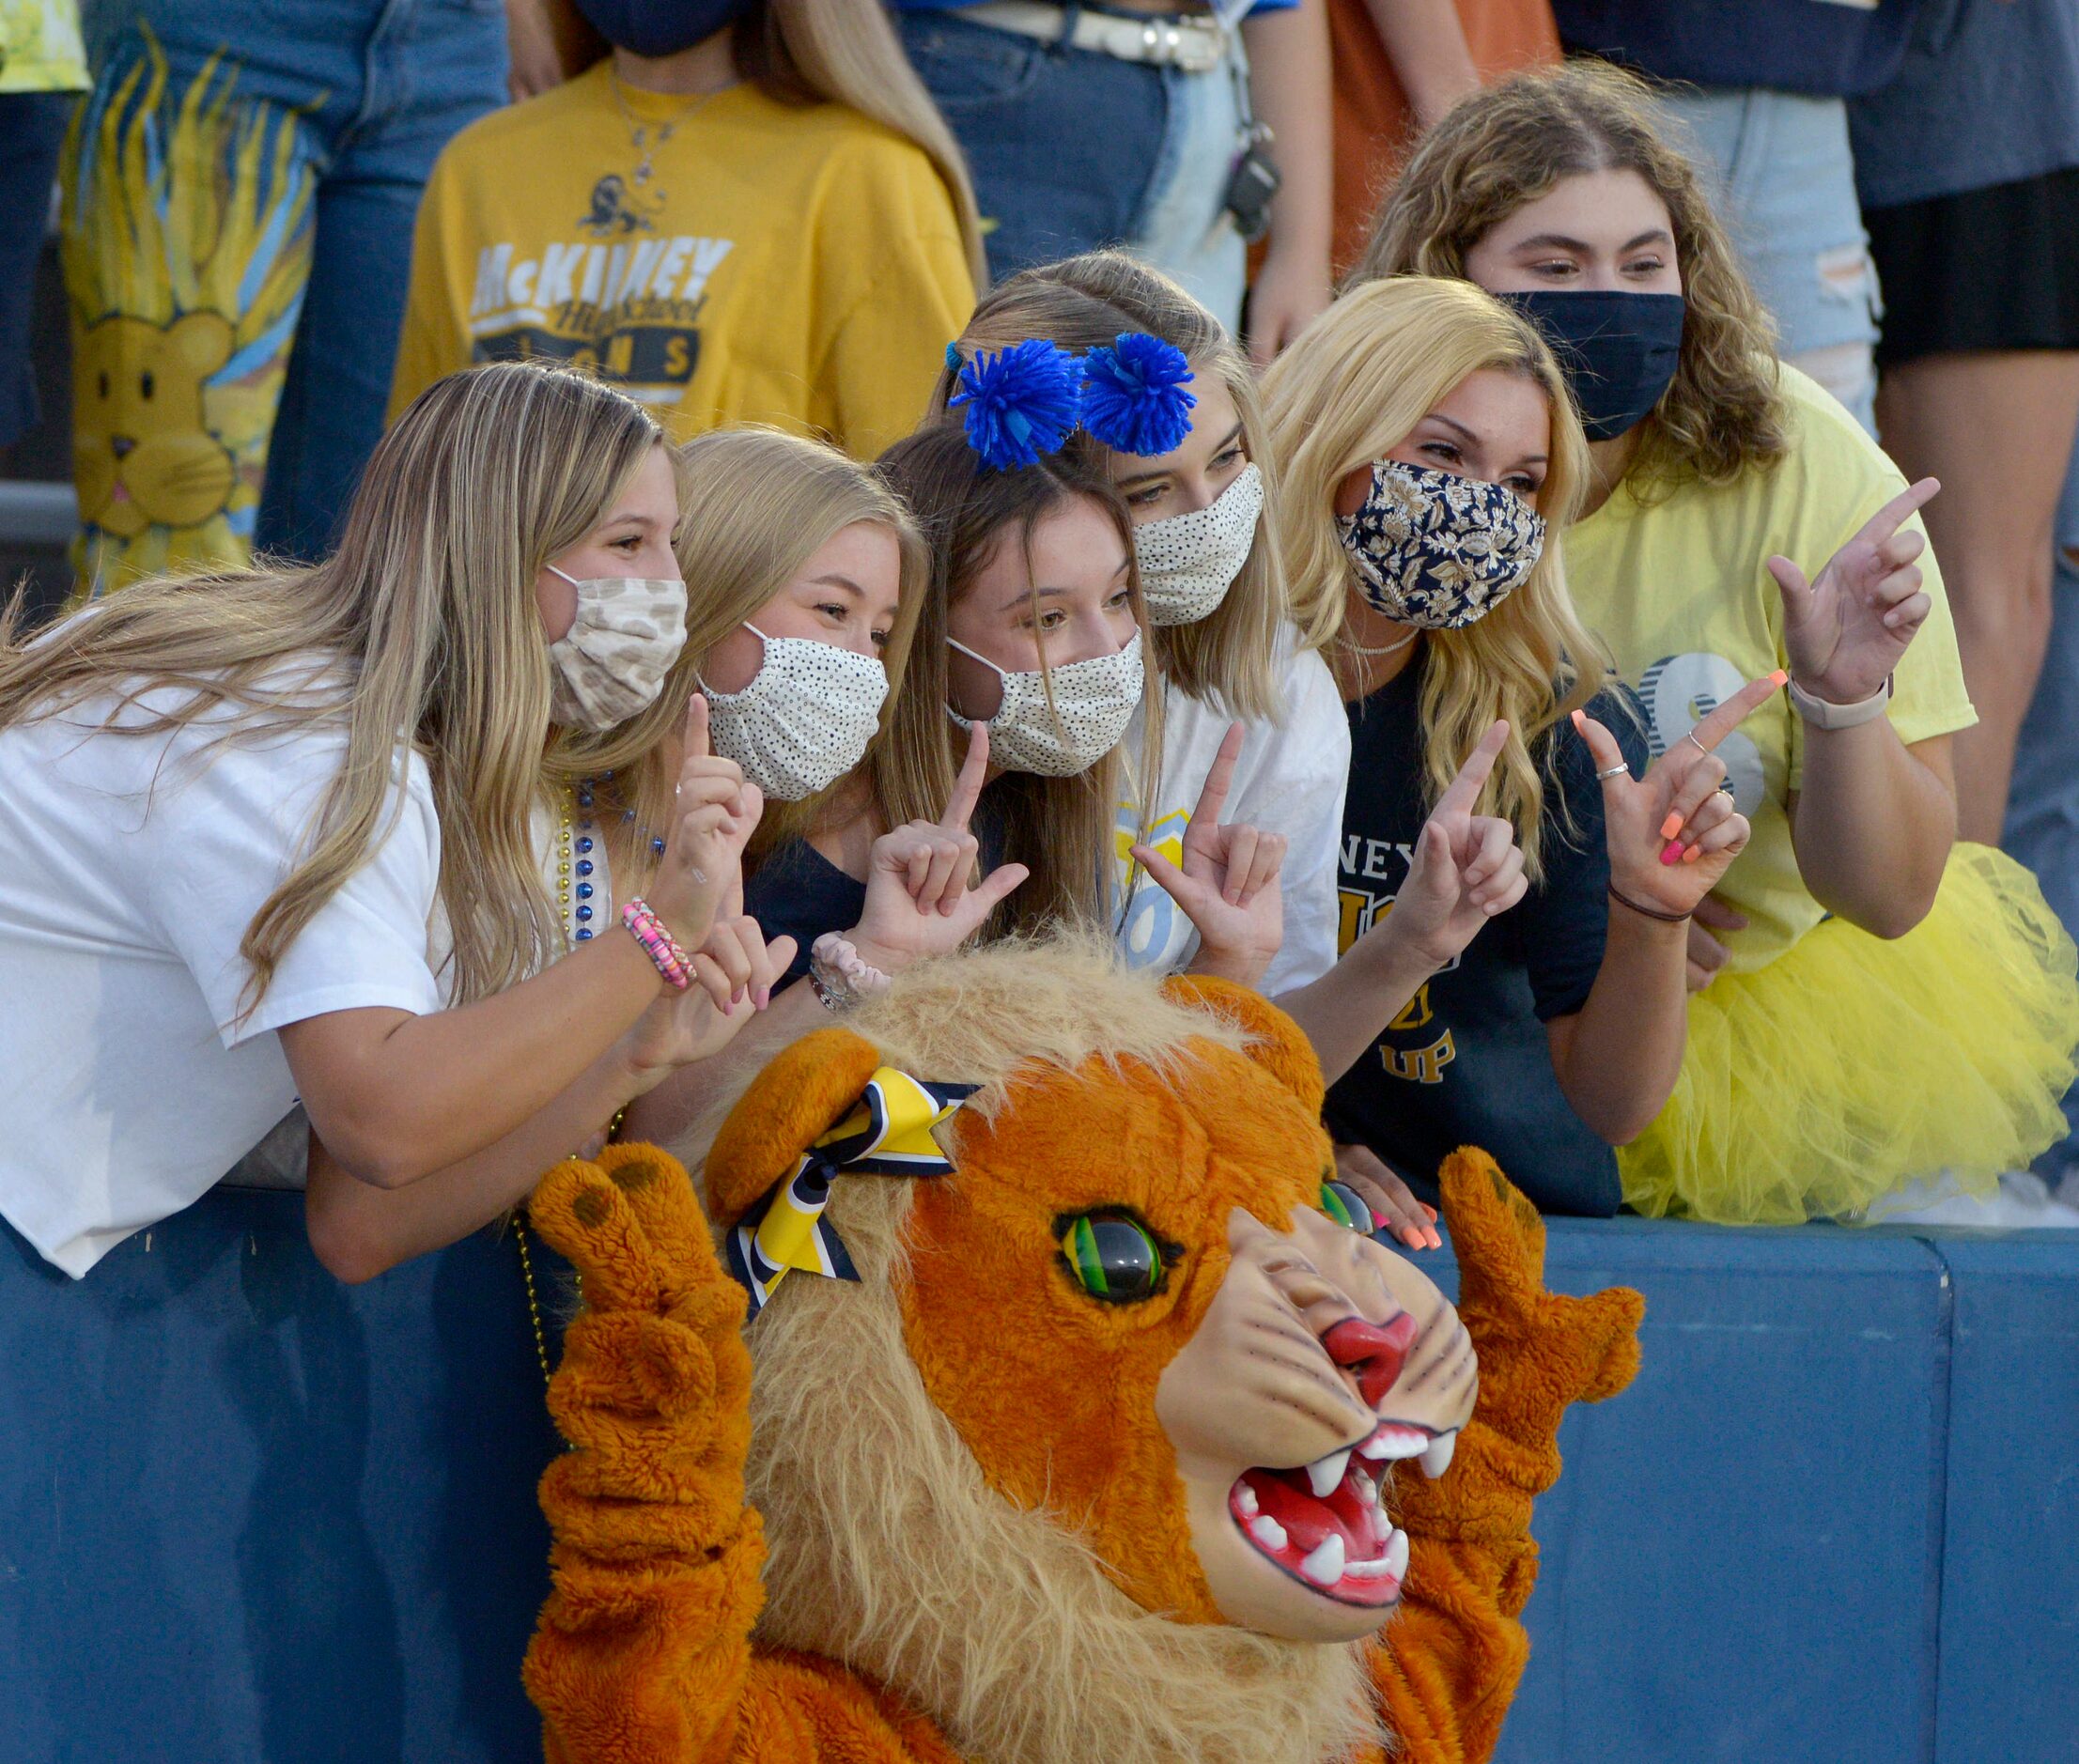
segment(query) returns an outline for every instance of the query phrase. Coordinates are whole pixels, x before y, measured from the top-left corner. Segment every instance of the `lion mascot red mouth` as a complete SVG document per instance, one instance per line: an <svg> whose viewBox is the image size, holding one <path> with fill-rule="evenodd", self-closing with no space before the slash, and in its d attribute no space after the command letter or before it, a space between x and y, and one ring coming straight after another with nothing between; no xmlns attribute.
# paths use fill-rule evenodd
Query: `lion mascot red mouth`
<svg viewBox="0 0 2079 1764"><path fill-rule="evenodd" d="M1155 982L1067 942L992 949L917 968L881 998L780 1054L734 1106L705 1163L706 1215L681 1166L652 1147L626 1146L551 1172L531 1205L537 1229L580 1269L584 1298L549 1400L571 1448L543 1477L555 1582L525 1665L553 1764L883 1764L1134 1761L1454 1764L1489 1756L1528 1653L1519 1617L1536 1574L1530 1503L1559 1474L1554 1434L1567 1403L1621 1390L1637 1368L1637 1294L1621 1289L1576 1300L1544 1291L1542 1223L1482 1153L1458 1153L1442 1178L1463 1285L1455 1310L1415 1263L1340 1221L1317 1065L1294 1024L1255 995L1214 981Z"/></svg>

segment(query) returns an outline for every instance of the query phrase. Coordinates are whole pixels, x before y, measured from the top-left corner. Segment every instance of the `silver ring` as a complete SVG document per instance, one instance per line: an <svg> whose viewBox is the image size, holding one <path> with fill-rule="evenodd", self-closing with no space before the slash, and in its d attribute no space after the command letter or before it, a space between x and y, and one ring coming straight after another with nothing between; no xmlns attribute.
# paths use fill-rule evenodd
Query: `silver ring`
<svg viewBox="0 0 2079 1764"><path fill-rule="evenodd" d="M1621 763L1594 774L1598 781L1620 776L1629 777L1629 763Z"/></svg>
<svg viewBox="0 0 2079 1764"><path fill-rule="evenodd" d="M1704 746L1696 736L1693 730L1686 734L1684 738L1697 748L1699 752L1707 757L1711 756L1712 750Z"/></svg>

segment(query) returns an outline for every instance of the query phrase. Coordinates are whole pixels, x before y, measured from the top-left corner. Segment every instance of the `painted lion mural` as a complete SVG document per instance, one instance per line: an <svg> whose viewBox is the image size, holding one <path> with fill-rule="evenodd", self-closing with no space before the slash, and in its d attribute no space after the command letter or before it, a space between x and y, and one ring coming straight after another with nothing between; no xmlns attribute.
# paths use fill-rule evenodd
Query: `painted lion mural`
<svg viewBox="0 0 2079 1764"><path fill-rule="evenodd" d="M706 1215L681 1166L652 1147L624 1146L551 1170L531 1206L536 1228L578 1267L584 1294L549 1401L570 1447L542 1478L555 1578L524 1668L552 1764L923 1764L1155 1760L1454 1764L1489 1756L1528 1653L1519 1617L1536 1573L1530 1504L1559 1474L1554 1434L1567 1403L1621 1390L1636 1370L1639 1297L1621 1289L1576 1300L1544 1291L1542 1223L1482 1153L1458 1153L1442 1179L1463 1283L1455 1310L1416 1264L1354 1228L1321 1125L1319 1067L1295 1025L1256 995L1215 981L1154 981L1073 945L1007 946L918 967L881 998L783 1052L735 1104L705 1164Z"/></svg>

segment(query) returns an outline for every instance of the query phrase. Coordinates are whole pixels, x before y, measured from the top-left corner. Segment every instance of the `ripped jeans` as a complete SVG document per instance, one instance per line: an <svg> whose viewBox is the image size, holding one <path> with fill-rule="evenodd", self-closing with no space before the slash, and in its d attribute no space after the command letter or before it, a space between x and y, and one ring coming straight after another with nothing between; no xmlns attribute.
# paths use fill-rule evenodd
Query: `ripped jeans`
<svg viewBox="0 0 2079 1764"><path fill-rule="evenodd" d="M1759 88L1695 88L1661 97L1660 102L1693 136L1711 173L1718 211L1732 232L1749 277L1779 327L1779 354L1820 382L1873 435L1875 378L1872 353L1883 308L1861 217L1843 101Z"/></svg>

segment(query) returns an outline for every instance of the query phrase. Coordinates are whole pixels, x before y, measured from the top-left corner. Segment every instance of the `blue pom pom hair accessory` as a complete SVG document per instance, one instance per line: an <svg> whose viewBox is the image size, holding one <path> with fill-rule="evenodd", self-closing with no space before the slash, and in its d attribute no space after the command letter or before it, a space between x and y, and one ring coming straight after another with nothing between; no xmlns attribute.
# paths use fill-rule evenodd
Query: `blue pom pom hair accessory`
<svg viewBox="0 0 2079 1764"><path fill-rule="evenodd" d="M1111 346L1092 349L1084 359L1080 406L1083 427L1096 440L1114 451L1150 457L1171 453L1189 435L1196 397L1184 387L1193 377L1187 356L1172 344L1146 333L1121 333Z"/></svg>
<svg viewBox="0 0 2079 1764"><path fill-rule="evenodd" d="M970 445L987 467L1001 472L1031 466L1042 456L1059 451L1080 419L1080 364L1065 351L1045 339L1027 339L996 353L978 353L958 374L959 392L948 400L948 409L965 405L964 430Z"/></svg>

